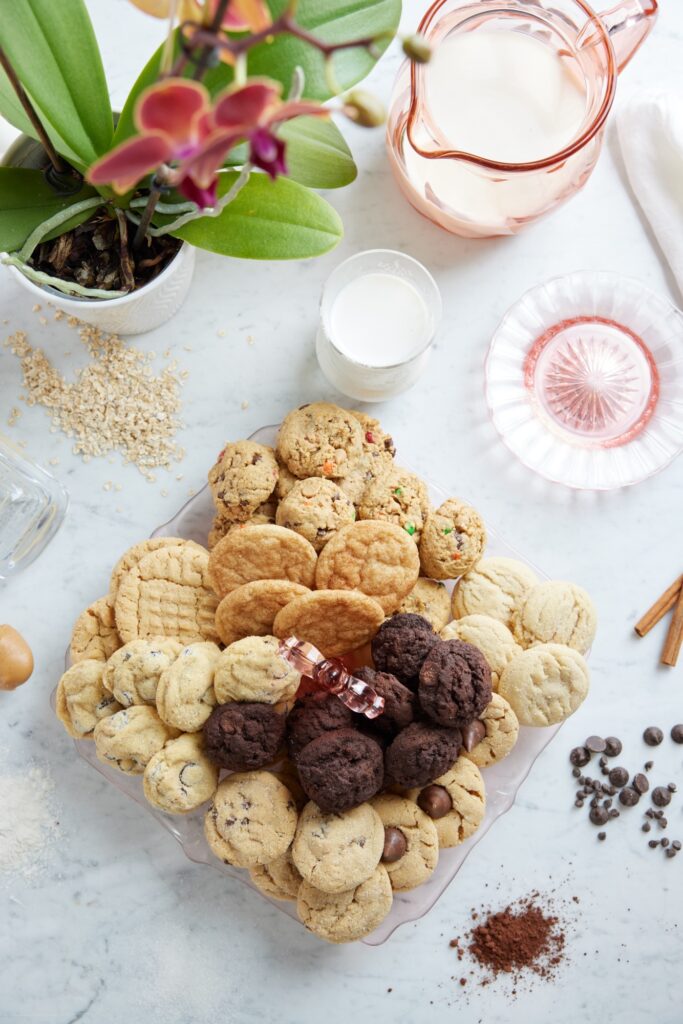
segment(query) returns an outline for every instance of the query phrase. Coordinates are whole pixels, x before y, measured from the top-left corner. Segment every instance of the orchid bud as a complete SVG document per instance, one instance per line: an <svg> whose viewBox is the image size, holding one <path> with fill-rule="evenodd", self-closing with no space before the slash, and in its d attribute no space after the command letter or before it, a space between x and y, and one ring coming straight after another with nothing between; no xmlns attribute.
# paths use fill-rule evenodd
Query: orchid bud
<svg viewBox="0 0 683 1024"><path fill-rule="evenodd" d="M386 121L386 110L381 101L373 94L365 90L355 90L345 97L343 111L348 118L358 125L365 127L379 127Z"/></svg>
<svg viewBox="0 0 683 1024"><path fill-rule="evenodd" d="M413 62L419 64L425 64L429 62L431 58L432 52L431 48L425 37L418 33L403 38L402 46L404 54Z"/></svg>

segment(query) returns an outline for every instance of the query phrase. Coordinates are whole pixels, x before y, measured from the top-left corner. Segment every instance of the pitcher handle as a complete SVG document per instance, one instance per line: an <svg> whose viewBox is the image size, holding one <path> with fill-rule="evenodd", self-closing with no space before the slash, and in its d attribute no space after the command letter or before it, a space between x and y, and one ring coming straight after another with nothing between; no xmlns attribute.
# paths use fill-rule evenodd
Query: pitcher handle
<svg viewBox="0 0 683 1024"><path fill-rule="evenodd" d="M623 0L607 10L595 15L608 34L616 55L618 72L623 70L653 28L658 12L658 0ZM590 20L583 28L577 39L577 49L593 45L599 42L600 34L594 22Z"/></svg>

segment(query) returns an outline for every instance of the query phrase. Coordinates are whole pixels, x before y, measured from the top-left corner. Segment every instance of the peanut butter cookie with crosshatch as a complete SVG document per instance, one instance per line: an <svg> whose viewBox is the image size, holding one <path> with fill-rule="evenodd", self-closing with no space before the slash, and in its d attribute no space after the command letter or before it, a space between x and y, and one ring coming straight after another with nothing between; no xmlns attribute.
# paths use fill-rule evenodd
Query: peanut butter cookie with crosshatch
<svg viewBox="0 0 683 1024"><path fill-rule="evenodd" d="M73 628L70 644L70 656L72 663L87 659L105 662L122 644L116 626L114 604L111 594L97 600L81 613Z"/></svg>
<svg viewBox="0 0 683 1024"><path fill-rule="evenodd" d="M216 640L215 617L218 600L209 585L209 552L191 542L163 548L149 552L122 578L116 596L115 609L117 628L124 642L140 639L168 637L185 644L206 640Z"/></svg>
<svg viewBox="0 0 683 1024"><path fill-rule="evenodd" d="M316 569L316 584L319 589L329 589L359 591L378 602L386 615L391 614L414 587L419 575L420 561L415 543L404 530L388 522L361 521L338 531L321 552Z"/></svg>

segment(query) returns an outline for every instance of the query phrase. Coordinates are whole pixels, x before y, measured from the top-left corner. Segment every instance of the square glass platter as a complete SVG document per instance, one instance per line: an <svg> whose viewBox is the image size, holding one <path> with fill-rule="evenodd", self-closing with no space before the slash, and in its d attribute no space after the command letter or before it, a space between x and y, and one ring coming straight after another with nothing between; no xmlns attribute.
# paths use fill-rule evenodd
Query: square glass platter
<svg viewBox="0 0 683 1024"><path fill-rule="evenodd" d="M372 946L384 943L400 925L418 920L431 909L452 881L465 860L498 818L511 808L519 789L528 775L536 759L556 734L561 725L546 728L521 727L517 744L504 760L482 770L486 791L486 810L483 822L473 836L458 846L440 851L438 866L428 882L409 892L395 894L392 910L376 930L361 941ZM128 776L98 760L93 741L75 739L74 744L80 756L118 788L135 801L178 841L189 860L207 865L238 880L253 890L256 897L264 899L298 922L294 902L273 900L251 884L248 872L225 864L213 855L204 837L203 822L208 804L187 815L168 815L151 806L143 795L142 776ZM210 490L207 485L184 505L172 519L157 528L151 536L171 536L194 540L205 545L214 512ZM549 578L510 545L487 523L488 542L485 556L507 556L528 564L542 580ZM249 439L274 446L277 426L266 426L254 433ZM431 501L436 507L450 496L442 488L427 481ZM51 701L54 710L56 689Z"/></svg>

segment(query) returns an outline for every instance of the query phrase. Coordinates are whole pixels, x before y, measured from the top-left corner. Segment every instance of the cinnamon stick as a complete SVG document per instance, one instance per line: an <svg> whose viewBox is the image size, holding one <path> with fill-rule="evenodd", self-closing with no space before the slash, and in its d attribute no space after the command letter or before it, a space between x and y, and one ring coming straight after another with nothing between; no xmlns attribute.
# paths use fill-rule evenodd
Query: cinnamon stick
<svg viewBox="0 0 683 1024"><path fill-rule="evenodd" d="M683 587L680 587L678 597L661 656L661 664L672 667L676 665L683 640Z"/></svg>
<svg viewBox="0 0 683 1024"><path fill-rule="evenodd" d="M682 590L683 580L683 575L680 575L655 602L634 626L635 631L640 637L644 637L676 603Z"/></svg>

